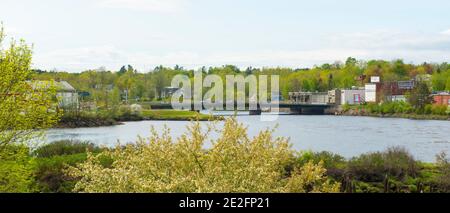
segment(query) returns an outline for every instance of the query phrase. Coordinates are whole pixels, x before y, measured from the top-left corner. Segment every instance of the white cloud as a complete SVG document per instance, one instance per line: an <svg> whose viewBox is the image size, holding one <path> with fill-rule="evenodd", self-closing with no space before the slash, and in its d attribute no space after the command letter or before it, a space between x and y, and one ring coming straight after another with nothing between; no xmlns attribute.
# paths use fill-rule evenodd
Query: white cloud
<svg viewBox="0 0 450 213"><path fill-rule="evenodd" d="M393 50L412 50L416 51L433 50L450 50L450 37L445 36L443 33L425 33L403 32L397 32L385 30L378 30L376 31L341 34L330 37L330 45L341 47L349 47L361 49L365 49L378 50L382 49L390 51Z"/></svg>
<svg viewBox="0 0 450 213"><path fill-rule="evenodd" d="M103 66L111 70L117 70L121 66L127 64L131 64L140 71L147 71L159 65L169 66L173 66L177 64L189 68L198 68L202 66L219 66L227 64L232 64L243 68L248 66L259 67L269 66L306 67L331 61L344 60L348 56L363 56L368 53L362 50L340 49L323 49L303 51L279 51L243 52L202 54L196 52L186 51L179 51L161 54L152 54L144 52L130 52L118 49L113 46L98 46L96 47L89 47L59 50L46 53L37 53L34 62L34 67L37 68L50 70L55 69L63 71L75 72L79 72L84 70L97 68Z"/></svg>
<svg viewBox="0 0 450 213"><path fill-rule="evenodd" d="M97 0L97 6L104 8L125 9L135 10L140 11L155 12L168 13L179 12L183 10L185 6L185 0Z"/></svg>
<svg viewBox="0 0 450 213"><path fill-rule="evenodd" d="M450 29L449 29L447 30L446 30L440 33L443 35L450 36Z"/></svg>
<svg viewBox="0 0 450 213"><path fill-rule="evenodd" d="M35 68L51 70L52 69L64 70L69 71L80 71L88 69L97 68L101 66L116 66L118 62L122 61L123 57L119 51L113 46L96 46L92 47L86 47L65 49L61 49L48 52L43 52L37 51L34 57L33 62Z"/></svg>
<svg viewBox="0 0 450 213"><path fill-rule="evenodd" d="M98 46L60 50L44 53L36 52L35 67L45 69L57 68L61 70L73 71L77 72L102 66L114 70L125 64L131 64L141 71L146 71L158 65L171 66L178 64L187 68L198 68L202 66L220 66L226 64L233 64L243 68L248 66L259 67L267 66L307 67L324 63L332 63L336 61L343 61L350 56L365 60L376 59L392 60L397 59L403 59L407 62L421 63L425 62L448 62L450 55L450 37L437 33L410 33L386 31L379 31L334 35L329 38L328 43L309 50L300 49L296 50L269 49L265 50L237 51L222 52L218 51L207 53L203 52L176 50L169 52L130 51L110 46Z"/></svg>

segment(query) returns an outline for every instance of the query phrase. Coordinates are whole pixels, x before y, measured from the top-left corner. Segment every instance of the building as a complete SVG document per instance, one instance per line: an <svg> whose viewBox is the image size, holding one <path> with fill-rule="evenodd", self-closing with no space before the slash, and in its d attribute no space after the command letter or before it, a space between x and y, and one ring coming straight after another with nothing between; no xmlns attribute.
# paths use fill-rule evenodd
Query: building
<svg viewBox="0 0 450 213"><path fill-rule="evenodd" d="M406 101L406 94L412 90L416 86L416 81L412 80L406 81L391 81L381 82L379 76L371 76L371 83L367 83L365 86L365 102L376 103L386 101L390 102L391 101Z"/></svg>
<svg viewBox="0 0 450 213"><path fill-rule="evenodd" d="M328 103L331 104L340 104L341 102L341 90L337 89L333 89L335 90L330 90L328 93Z"/></svg>
<svg viewBox="0 0 450 213"><path fill-rule="evenodd" d="M365 103L365 88L353 88L351 89L342 90L341 93L341 105L347 104L351 105L355 105Z"/></svg>
<svg viewBox="0 0 450 213"><path fill-rule="evenodd" d="M381 86L381 81L380 76L371 76L370 79L370 83L367 83L365 86L365 101L371 103L378 103L379 101L379 96L378 98Z"/></svg>
<svg viewBox="0 0 450 213"><path fill-rule="evenodd" d="M377 93L378 89L376 88L379 88L379 84L375 83L369 83L365 85L365 101L368 102L373 103L377 103L378 101Z"/></svg>
<svg viewBox="0 0 450 213"><path fill-rule="evenodd" d="M289 98L290 102L302 104L327 104L328 102L328 93L326 92L289 92Z"/></svg>
<svg viewBox="0 0 450 213"><path fill-rule="evenodd" d="M440 92L442 93L434 94L433 96L434 104L439 105L443 105L450 106L450 93L446 92Z"/></svg>
<svg viewBox="0 0 450 213"><path fill-rule="evenodd" d="M381 84L381 92L384 98L384 101L406 101L406 93L410 92L414 88L416 84L414 80L410 80L408 81L401 81L385 82Z"/></svg>
<svg viewBox="0 0 450 213"><path fill-rule="evenodd" d="M59 105L60 107L65 108L78 108L79 106L78 94L75 88L67 82L65 81L55 81L53 86L56 88L56 98L58 99ZM48 88L48 87L51 83L48 81L35 81L31 83L29 84L31 84L33 88Z"/></svg>
<svg viewBox="0 0 450 213"><path fill-rule="evenodd" d="M78 108L79 104L78 99L78 94L75 88L67 82L65 81L59 81L55 83L57 96L59 103L60 106L64 108Z"/></svg>

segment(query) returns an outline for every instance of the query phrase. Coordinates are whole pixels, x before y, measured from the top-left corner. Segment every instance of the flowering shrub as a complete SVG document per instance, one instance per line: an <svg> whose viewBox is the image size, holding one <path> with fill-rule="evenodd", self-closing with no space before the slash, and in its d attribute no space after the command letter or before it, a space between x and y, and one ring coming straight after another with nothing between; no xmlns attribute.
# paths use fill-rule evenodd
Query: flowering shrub
<svg viewBox="0 0 450 213"><path fill-rule="evenodd" d="M188 132L175 141L170 135L168 128L159 136L153 128L151 137L147 139L139 139L136 144L131 144L106 151L98 155L89 154L87 161L69 169L68 174L80 180L76 185L74 190L78 192L338 192L339 184L331 183L325 175L326 171L320 163L316 165L311 162L306 164L300 168L295 168L288 172L286 168L291 165L297 154L293 151L285 138L272 138L272 130L263 131L253 138L249 138L246 127L237 122L233 117L225 121L224 126L219 138L211 141L212 148L205 150L204 145L208 140L208 136L212 131L216 131L214 125L209 125L207 130L203 131L199 122L194 122L188 126ZM112 158L112 165L105 166L100 163L100 158Z"/></svg>

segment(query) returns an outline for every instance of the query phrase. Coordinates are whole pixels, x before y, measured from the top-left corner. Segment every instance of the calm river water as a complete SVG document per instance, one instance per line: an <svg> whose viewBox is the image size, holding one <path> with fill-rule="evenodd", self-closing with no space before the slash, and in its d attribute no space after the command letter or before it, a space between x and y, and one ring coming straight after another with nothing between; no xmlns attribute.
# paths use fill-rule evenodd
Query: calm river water
<svg viewBox="0 0 450 213"><path fill-rule="evenodd" d="M400 146L409 150L419 160L430 162L434 162L436 154L443 151L450 153L450 121L425 121L390 118L323 116L281 115L276 122L260 122L260 116L251 116L241 115L236 118L248 127L249 135L253 136L263 129L275 127L278 123L275 135L289 137L293 147L298 150L327 151L337 153L348 158L364 153L383 150L393 146ZM121 144L136 141L138 136L146 137L150 135L150 127L154 126L157 131L163 130L164 125L170 127L173 137L177 137L186 131L187 121L143 121L139 122L127 122L122 125L106 127L67 129L59 129L49 130L47 134L47 142L67 139L90 141L101 145L114 146L119 140ZM211 134L212 139L218 134Z"/></svg>

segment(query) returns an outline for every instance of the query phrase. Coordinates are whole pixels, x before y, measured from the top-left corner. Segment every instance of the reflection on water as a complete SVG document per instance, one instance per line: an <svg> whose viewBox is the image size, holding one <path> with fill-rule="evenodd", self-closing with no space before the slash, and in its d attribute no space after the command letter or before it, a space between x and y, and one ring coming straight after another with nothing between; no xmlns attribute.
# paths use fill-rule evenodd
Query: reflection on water
<svg viewBox="0 0 450 213"><path fill-rule="evenodd" d="M274 128L277 124L279 125L274 135L288 137L296 150L328 151L340 154L348 158L364 153L374 151L380 151L392 146L401 146L407 148L417 159L433 163L436 154L442 151L450 152L450 121L423 121L403 119L387 118L355 117L327 116L315 116L281 115L276 122L260 122L260 116L245 116L241 114L236 119L248 126L248 132L252 137L265 128ZM150 135L150 127L154 126L157 131L161 131L166 126L170 128L173 137L177 137L184 133L189 122L183 121L143 121L139 122L127 122L122 125L106 127L48 130L47 137L48 142L66 139L89 141L103 145L111 146L117 144L120 140L121 144L135 142L138 136L146 137ZM223 115L233 115L229 112L221 113ZM210 137L217 138L217 132Z"/></svg>

